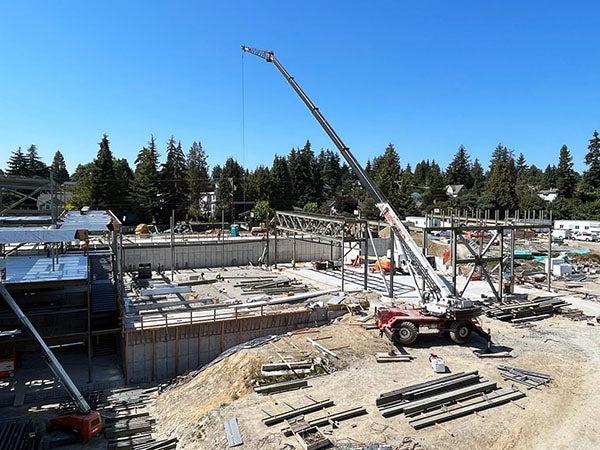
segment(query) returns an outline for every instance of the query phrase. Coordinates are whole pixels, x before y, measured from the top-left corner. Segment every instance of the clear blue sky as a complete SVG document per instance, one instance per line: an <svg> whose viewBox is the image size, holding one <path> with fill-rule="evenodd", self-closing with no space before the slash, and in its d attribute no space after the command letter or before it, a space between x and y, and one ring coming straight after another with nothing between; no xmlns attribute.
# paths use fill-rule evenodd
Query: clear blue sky
<svg viewBox="0 0 600 450"><path fill-rule="evenodd" d="M382 152L388 142L394 143L404 164L434 158L445 165L461 143L486 165L493 147L500 142L527 156L528 161L543 166L556 160L560 145L567 144L573 152L577 169L581 171L588 138L600 125L600 4L596 1L347 1L210 1L107 1L3 1L0 6L0 167L14 148L35 143L48 163L57 147L63 151L70 169L94 158L101 135L108 132L116 156L129 158L130 164L153 132L164 155L164 145L171 133L187 147L199 139L208 153L211 166L233 156L251 168L260 163L270 164L275 153L283 154L310 139L316 150L332 145L275 68L252 56L245 55L245 156L242 151L241 43L274 50L362 162Z"/></svg>

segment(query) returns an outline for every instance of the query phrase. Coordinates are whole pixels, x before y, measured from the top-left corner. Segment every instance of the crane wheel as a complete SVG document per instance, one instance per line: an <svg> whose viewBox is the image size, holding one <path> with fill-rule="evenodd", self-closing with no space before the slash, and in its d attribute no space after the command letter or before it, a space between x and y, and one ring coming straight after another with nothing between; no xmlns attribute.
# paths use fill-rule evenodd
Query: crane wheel
<svg viewBox="0 0 600 450"><path fill-rule="evenodd" d="M418 335L418 329L416 325L411 322L406 321L402 322L398 326L394 328L393 339L395 343L402 345L408 345L414 342Z"/></svg>
<svg viewBox="0 0 600 450"><path fill-rule="evenodd" d="M471 333L471 327L469 323L464 321L458 321L454 322L450 325L449 334L450 339L454 342L461 345L466 343L469 341Z"/></svg>

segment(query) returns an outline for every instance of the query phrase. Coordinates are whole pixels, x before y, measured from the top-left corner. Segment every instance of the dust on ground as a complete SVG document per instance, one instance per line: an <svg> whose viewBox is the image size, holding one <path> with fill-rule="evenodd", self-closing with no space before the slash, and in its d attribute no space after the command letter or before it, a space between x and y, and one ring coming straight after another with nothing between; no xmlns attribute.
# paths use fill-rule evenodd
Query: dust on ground
<svg viewBox="0 0 600 450"><path fill-rule="evenodd" d="M399 445L406 439L425 448L456 448L466 446L477 449L526 448L530 449L597 448L600 444L600 431L596 425L600 419L600 394L596 387L600 381L597 369L599 361L600 327L555 316L522 330L505 323L484 318L486 328L491 328L495 344L511 348L516 358L507 360L479 359L471 352L485 343L476 337L469 346L448 345L448 341L436 333L423 333L413 347L405 349L416 358L413 362L375 363L374 353L390 350L390 345L386 338L380 338L377 330L365 330L348 315L340 322L319 328L308 334L295 334L254 349L240 351L209 368L187 383L165 392L158 397L155 408L159 433L164 436L179 436L181 448L200 449L227 449L223 422L230 417L237 417L246 448L265 449L300 448L294 437L287 438L280 432L284 425L267 427L261 422L267 413L275 414L319 400L332 399L335 403L329 413L360 406L367 407L368 415L342 422L334 431L330 426L321 428L335 444L381 442ZM444 358L451 372L478 370L482 376L506 386L495 367L502 363L552 374L554 379L550 386L528 391L525 399L445 423L442 427L414 430L402 415L387 419L380 416L374 401L381 393L434 378L427 357L433 352ZM307 389L265 396L252 392L253 381L259 377L260 365L267 362L280 362L282 356L297 359L321 356L306 338L321 338L320 343L335 351L340 360L332 359L337 371L311 379ZM321 416L325 412L316 412L307 418Z"/></svg>

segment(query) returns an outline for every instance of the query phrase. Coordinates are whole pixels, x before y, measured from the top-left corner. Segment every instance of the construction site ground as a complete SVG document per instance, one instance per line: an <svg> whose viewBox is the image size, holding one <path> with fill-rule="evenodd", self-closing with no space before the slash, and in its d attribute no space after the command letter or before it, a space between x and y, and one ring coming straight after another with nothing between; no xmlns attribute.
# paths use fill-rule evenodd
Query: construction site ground
<svg viewBox="0 0 600 450"><path fill-rule="evenodd" d="M435 332L425 333L406 351L416 358L411 362L377 363L374 354L391 350L391 344L375 330L365 330L355 316L348 315L337 323L282 337L275 341L253 349L241 350L160 394L152 408L161 437L179 436L180 448L201 449L222 449L228 447L223 422L230 417L237 417L245 448L274 450L301 448L294 437L285 437L281 431L285 424L268 427L261 422L268 414L276 414L320 400L331 399L336 404L327 410L309 414L307 419L360 406L367 408L367 415L341 422L339 428L323 427L322 431L337 445L365 443L388 443L403 448L459 448L467 445L472 448L599 448L600 432L596 425L600 419L598 386L600 378L597 368L600 362L600 325L594 321L575 321L559 316L536 322L527 328L517 328L509 323L483 318L484 328L491 330L494 345L500 350L512 350L513 359L478 359L472 351L486 346L483 339L475 336L467 346L452 345L445 337ZM527 398L423 430L414 430L403 415L385 419L376 409L375 400L381 393L435 378L428 359L431 352L441 356L452 373L476 370L484 377L498 382L499 386L508 387L511 382L503 381L497 369L499 363L551 374L553 381L547 386L526 391ZM327 357L336 371L310 378L310 388L264 396L254 393L253 386L260 377L260 368L263 363L281 362L283 358L298 360L324 356L308 342L307 338L315 339L338 355L339 359ZM312 284L326 287L339 282L339 273L316 272L305 268L282 270L311 280ZM600 303L567 293L566 298L588 315L600 315ZM396 282L408 287L402 299L413 303L416 296L411 276L396 276ZM472 282L467 292L474 297L490 291L483 281ZM368 296L373 305L390 304L390 299L371 292ZM516 291L536 296L549 295L542 290L519 286ZM352 269L346 275L359 277L359 269ZM369 279L376 280L376 274L370 274Z"/></svg>

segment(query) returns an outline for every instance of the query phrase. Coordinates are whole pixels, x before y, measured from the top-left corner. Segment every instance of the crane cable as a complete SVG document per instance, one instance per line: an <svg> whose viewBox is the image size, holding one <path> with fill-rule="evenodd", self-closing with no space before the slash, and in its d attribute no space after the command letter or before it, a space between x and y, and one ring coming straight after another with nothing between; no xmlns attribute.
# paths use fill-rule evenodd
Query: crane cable
<svg viewBox="0 0 600 450"><path fill-rule="evenodd" d="M246 191L245 187L246 179L245 151L245 87L244 64L244 51L241 54L241 97L242 117L242 121L241 125L242 129L241 137L242 157L242 166L244 170L244 174L243 177L244 181L243 194L243 200L245 205L246 197Z"/></svg>

